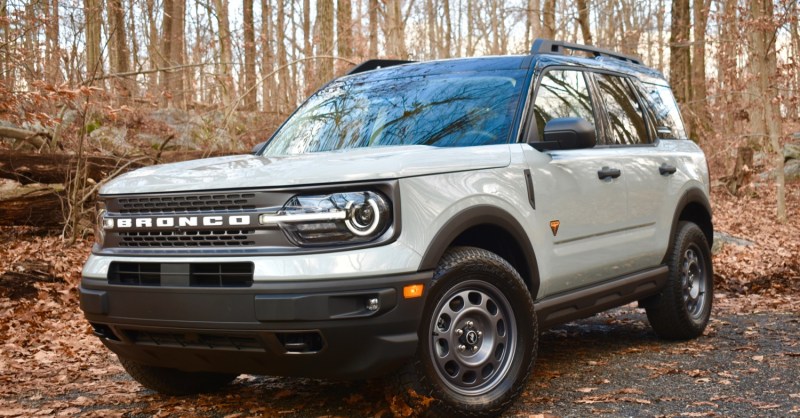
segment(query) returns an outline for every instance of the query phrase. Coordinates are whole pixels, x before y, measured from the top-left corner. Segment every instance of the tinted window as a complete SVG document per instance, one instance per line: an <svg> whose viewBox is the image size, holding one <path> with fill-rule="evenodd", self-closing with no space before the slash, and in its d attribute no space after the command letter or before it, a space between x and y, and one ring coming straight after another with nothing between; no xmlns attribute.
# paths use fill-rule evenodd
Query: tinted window
<svg viewBox="0 0 800 418"><path fill-rule="evenodd" d="M643 96L649 110L655 122L657 136L661 139L685 139L686 135L680 112L670 88L669 87L650 84L643 84L643 88L644 92Z"/></svg>
<svg viewBox="0 0 800 418"><path fill-rule="evenodd" d="M593 124L595 123L589 91L583 73L578 71L560 70L554 70L543 73L534 104L534 111L540 140L542 139L545 124L552 119L566 117L581 117Z"/></svg>
<svg viewBox="0 0 800 418"><path fill-rule="evenodd" d="M444 147L456 147L504 143L508 142L525 74L522 70L433 75L386 79L376 79L368 75L349 77L332 83L314 95L297 110L267 145L264 155L290 155L364 147L404 145L426 145Z"/></svg>
<svg viewBox="0 0 800 418"><path fill-rule="evenodd" d="M602 100L607 112L609 124L606 140L606 144L618 145L623 144L638 144L650 142L643 116L634 92L624 78L605 74L596 74L595 79Z"/></svg>

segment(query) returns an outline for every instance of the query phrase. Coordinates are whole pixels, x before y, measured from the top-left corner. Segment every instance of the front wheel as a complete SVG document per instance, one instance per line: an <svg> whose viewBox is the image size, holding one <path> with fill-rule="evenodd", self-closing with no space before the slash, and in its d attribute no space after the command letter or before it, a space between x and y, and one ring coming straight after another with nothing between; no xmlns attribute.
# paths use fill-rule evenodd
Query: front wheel
<svg viewBox="0 0 800 418"><path fill-rule="evenodd" d="M537 325L532 298L521 277L507 261L489 251L470 247L454 247L446 253L436 270L419 331L420 343L417 354L400 375L406 393L411 388L417 393L434 398L433 412L446 416L491 416L499 414L508 407L523 389L531 373L535 359L538 337Z"/></svg>
<svg viewBox="0 0 800 418"><path fill-rule="evenodd" d="M656 333L662 338L678 340L694 338L702 334L709 321L713 299L713 272L709 244L702 230L694 223L681 221L678 226L667 262L669 270L669 278L662 292L645 303L648 320Z"/></svg>

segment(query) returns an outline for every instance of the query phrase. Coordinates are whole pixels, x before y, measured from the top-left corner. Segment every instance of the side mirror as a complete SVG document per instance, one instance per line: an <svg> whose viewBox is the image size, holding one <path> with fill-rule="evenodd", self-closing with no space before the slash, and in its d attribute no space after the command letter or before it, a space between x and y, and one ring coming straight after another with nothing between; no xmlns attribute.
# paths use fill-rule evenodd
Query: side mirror
<svg viewBox="0 0 800 418"><path fill-rule="evenodd" d="M569 117L571 118L555 118L546 123L544 130L544 135L543 142L540 146L536 146L537 149L563 149L561 150L593 148L596 144L596 132L593 124L582 118Z"/></svg>
<svg viewBox="0 0 800 418"><path fill-rule="evenodd" d="M251 151L251 154L256 155L260 154L266 146L267 142L265 141L254 146Z"/></svg>

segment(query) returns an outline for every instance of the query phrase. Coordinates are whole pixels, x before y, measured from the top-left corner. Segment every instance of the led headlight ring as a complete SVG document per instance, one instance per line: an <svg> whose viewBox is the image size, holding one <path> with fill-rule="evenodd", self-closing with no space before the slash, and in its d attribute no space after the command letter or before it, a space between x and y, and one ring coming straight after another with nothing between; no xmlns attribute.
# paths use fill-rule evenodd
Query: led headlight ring
<svg viewBox="0 0 800 418"><path fill-rule="evenodd" d="M373 198L370 198L360 205L354 206L352 201L348 202L345 208L349 215L345 221L345 224L352 233L358 236L367 236L373 233L377 228L380 222L380 210L378 204ZM364 206L369 204L369 208Z"/></svg>

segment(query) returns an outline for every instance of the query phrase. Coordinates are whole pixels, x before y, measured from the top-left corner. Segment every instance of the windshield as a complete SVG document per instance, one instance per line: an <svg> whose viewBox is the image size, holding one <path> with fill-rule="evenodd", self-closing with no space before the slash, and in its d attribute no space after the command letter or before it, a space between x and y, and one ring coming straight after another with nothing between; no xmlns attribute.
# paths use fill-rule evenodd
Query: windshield
<svg viewBox="0 0 800 418"><path fill-rule="evenodd" d="M314 95L296 111L266 146L264 156L291 155L365 147L404 145L426 145L442 147L457 147L508 143L525 74L523 70L505 70L419 76L377 80L366 77L349 77L332 83Z"/></svg>

